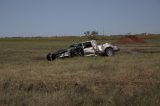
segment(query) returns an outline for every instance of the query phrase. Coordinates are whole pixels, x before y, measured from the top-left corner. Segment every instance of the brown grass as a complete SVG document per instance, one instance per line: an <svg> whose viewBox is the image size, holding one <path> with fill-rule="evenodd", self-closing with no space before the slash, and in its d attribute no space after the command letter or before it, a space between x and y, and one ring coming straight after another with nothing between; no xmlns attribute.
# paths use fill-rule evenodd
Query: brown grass
<svg viewBox="0 0 160 106"><path fill-rule="evenodd" d="M27 105L36 106L34 105L43 106L118 106L127 106L131 105L150 106L159 106L160 102L160 52L142 52L145 51L151 51L151 47L153 51L159 51L160 43L152 44L149 43L141 45L119 45L122 50L113 57L77 57L68 59L58 60L51 62L46 61L45 57L47 53L58 48L65 47L75 41L58 41L49 39L41 40L40 38L35 40L32 37L32 40L19 39L10 41L6 40L0 40L0 104L8 106L18 106Z"/></svg>

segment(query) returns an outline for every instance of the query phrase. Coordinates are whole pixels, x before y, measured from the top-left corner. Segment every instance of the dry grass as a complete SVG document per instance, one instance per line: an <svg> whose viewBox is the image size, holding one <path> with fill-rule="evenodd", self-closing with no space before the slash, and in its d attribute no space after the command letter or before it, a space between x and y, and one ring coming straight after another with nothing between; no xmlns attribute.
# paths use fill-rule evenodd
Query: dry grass
<svg viewBox="0 0 160 106"><path fill-rule="evenodd" d="M58 60L51 62L46 61L45 56L47 53L58 48L65 47L71 43L79 40L69 41L71 40L57 41L49 38L41 40L41 38L37 39L32 38L31 40L24 39L20 39L16 40L0 39L0 104L8 106L20 106L24 105L35 106L35 105L42 106L118 106L130 106L138 105L141 106L159 106L160 102L160 52L142 52L145 50L149 51L151 47L155 51L159 51L160 43L137 45L120 45L122 50L113 57L77 57L68 59Z"/></svg>

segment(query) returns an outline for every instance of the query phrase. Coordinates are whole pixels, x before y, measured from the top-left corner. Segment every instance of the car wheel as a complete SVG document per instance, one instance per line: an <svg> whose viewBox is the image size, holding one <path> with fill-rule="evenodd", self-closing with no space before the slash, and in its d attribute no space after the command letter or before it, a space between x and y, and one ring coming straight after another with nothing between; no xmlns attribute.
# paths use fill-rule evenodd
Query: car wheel
<svg viewBox="0 0 160 106"><path fill-rule="evenodd" d="M51 53L47 54L47 57L46 57L48 61L52 61L52 54Z"/></svg>
<svg viewBox="0 0 160 106"><path fill-rule="evenodd" d="M47 56L47 60L50 61L54 60L56 58L55 54L53 54L49 53Z"/></svg>
<svg viewBox="0 0 160 106"><path fill-rule="evenodd" d="M105 51L105 55L108 56L113 56L114 54L114 52L112 48L107 48Z"/></svg>

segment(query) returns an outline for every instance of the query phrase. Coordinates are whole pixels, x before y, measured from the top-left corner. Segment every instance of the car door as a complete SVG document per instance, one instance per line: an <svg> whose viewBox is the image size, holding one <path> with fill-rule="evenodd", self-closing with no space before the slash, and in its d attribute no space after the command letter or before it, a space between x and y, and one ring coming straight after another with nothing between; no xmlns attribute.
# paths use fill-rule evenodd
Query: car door
<svg viewBox="0 0 160 106"><path fill-rule="evenodd" d="M95 54L95 51L91 43L92 42L84 42L83 45L84 55L88 55Z"/></svg>

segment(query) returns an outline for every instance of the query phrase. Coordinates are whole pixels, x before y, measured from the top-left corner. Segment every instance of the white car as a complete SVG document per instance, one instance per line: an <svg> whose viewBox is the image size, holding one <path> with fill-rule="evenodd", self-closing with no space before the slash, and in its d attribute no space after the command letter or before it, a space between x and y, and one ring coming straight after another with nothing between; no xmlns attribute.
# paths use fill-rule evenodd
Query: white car
<svg viewBox="0 0 160 106"><path fill-rule="evenodd" d="M66 49L62 49L52 53L49 53L47 56L47 60L51 61L58 58L70 57L79 56L98 56L96 55L105 56L113 56L115 53L116 52L120 50L117 46L107 43L99 45L98 46L96 40L90 40L92 41L87 41L79 43L74 44L70 46L70 47Z"/></svg>

